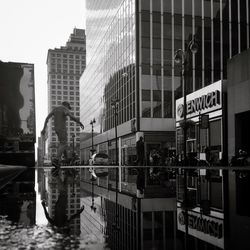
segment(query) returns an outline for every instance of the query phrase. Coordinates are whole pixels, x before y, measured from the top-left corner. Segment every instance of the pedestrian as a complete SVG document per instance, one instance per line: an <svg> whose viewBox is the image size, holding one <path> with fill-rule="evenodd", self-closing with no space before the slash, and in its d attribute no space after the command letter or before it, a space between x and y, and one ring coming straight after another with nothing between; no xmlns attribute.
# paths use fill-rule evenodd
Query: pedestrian
<svg viewBox="0 0 250 250"><path fill-rule="evenodd" d="M84 125L75 117L70 113L71 107L69 103L65 101L61 105L53 109L48 115L45 120L43 129L41 133L42 133L43 136L45 133L46 127L48 122L51 117L54 117L54 129L57 135L59 142L57 153L57 159L52 161L57 166L59 166L59 163L63 154L64 154L65 159L67 160L67 150L66 152L67 146L67 128L66 126L67 116L72 120L79 124L82 129L84 129Z"/></svg>

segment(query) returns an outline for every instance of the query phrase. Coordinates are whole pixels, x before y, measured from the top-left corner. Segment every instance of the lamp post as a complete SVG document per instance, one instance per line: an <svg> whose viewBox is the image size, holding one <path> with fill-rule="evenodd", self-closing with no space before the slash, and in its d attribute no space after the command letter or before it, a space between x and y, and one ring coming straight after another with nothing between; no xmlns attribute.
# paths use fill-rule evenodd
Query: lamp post
<svg viewBox="0 0 250 250"><path fill-rule="evenodd" d="M115 220L115 224L114 226L117 231L119 229L118 222L118 170L119 172L118 167L118 143L117 132L118 114L119 99L116 98L111 101L111 106L113 110L114 114L115 128L115 152L116 158L115 156L116 168L116 205Z"/></svg>
<svg viewBox="0 0 250 250"><path fill-rule="evenodd" d="M94 130L93 126L94 128L94 123L96 123L95 118L93 118L90 122L90 124L92 128L91 132L92 134L91 133L92 138L91 136L92 140L92 145L91 152L93 156L94 153L94 147L93 136Z"/></svg>
<svg viewBox="0 0 250 250"><path fill-rule="evenodd" d="M183 124L183 155L184 177L184 199L183 204L184 202L185 216L185 236L184 249L187 250L188 248L188 209L187 205L188 201L187 186L187 169L185 169L187 163L186 158L186 153L187 129L187 112L186 95L187 95L185 78L186 72L186 68L190 62L190 56L191 52L193 54L197 53L198 49L197 43L196 42L194 37L188 44L187 49L185 50L179 49L175 51L175 55L174 57L175 63L183 65L182 66L181 81L183 89Z"/></svg>
<svg viewBox="0 0 250 250"><path fill-rule="evenodd" d="M175 53L174 59L176 64L181 64L182 66L181 80L183 88L183 119L184 123L183 128L183 141L184 139L183 146L183 150L184 164L186 164L186 148L187 132L187 128L186 124L187 118L187 114L186 95L186 81L185 83L186 68L189 62L190 58L189 59L190 53L190 52L193 54L197 53L198 49L197 42L196 44L195 39L192 39L189 43L187 47L186 51L185 51L181 49L176 50Z"/></svg>

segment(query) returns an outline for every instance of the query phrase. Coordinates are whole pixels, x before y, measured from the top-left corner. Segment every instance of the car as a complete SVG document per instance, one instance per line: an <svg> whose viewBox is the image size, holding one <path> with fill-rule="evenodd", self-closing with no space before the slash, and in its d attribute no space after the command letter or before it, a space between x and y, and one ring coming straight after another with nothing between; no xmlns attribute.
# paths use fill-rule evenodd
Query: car
<svg viewBox="0 0 250 250"><path fill-rule="evenodd" d="M45 166L51 166L52 164L51 160L49 159L44 159L43 164Z"/></svg>
<svg viewBox="0 0 250 250"><path fill-rule="evenodd" d="M89 160L89 165L109 165L109 156L107 154L103 153L97 153L93 154Z"/></svg>

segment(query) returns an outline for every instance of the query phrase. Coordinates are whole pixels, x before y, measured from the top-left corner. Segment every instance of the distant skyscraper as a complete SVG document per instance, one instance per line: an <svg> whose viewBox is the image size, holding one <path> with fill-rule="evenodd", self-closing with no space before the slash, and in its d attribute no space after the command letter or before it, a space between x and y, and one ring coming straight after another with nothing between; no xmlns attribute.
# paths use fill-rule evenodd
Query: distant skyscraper
<svg viewBox="0 0 250 250"><path fill-rule="evenodd" d="M86 66L86 41L85 30L74 28L73 32L65 46L58 48L48 50L47 60L48 86L48 113L55 107L59 105L64 101L68 101L72 108L72 114L78 119L80 115L79 112L79 79ZM71 121L68 121L68 145L71 151L74 139L75 150L79 155L79 135L80 129L78 125ZM58 139L52 125L53 120L50 120L48 124L48 151L49 157L55 156L57 152Z"/></svg>

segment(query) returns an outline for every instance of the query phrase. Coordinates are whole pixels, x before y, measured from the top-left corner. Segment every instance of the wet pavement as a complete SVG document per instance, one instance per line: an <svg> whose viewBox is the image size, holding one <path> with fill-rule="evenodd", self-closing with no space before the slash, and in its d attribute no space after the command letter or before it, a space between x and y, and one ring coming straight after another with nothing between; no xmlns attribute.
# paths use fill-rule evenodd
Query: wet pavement
<svg viewBox="0 0 250 250"><path fill-rule="evenodd" d="M0 182L0 249L115 249L123 250L146 249L204 250L235 249L236 245L241 249L249 249L250 207L248 196L250 185L250 167L205 167L184 169L179 167L150 167L142 168L125 166L120 168L112 167L95 167L94 174L89 170L89 166L63 166L59 169L48 167L26 168L9 168L6 172L2 167Z"/></svg>
<svg viewBox="0 0 250 250"><path fill-rule="evenodd" d="M13 175L9 169L5 176L5 180L1 188L0 193L0 249L96 249L108 249L106 244L104 234L98 238L93 234L86 233L81 233L81 216L85 208L83 204L81 206L80 189L80 170L74 168L55 171L55 169L47 167L42 167L37 169L31 168L16 174L16 168ZM1 179L4 179L4 174L2 170Z"/></svg>

